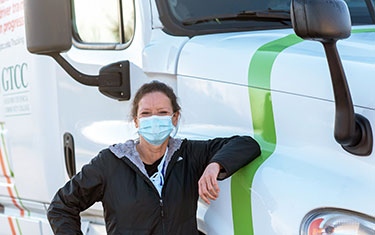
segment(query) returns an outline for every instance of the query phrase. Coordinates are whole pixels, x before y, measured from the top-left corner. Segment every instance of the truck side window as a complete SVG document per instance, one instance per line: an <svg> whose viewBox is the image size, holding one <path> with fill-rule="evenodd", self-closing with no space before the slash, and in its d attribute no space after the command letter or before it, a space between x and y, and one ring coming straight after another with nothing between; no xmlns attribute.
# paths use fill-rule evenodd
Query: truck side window
<svg viewBox="0 0 375 235"><path fill-rule="evenodd" d="M367 4L371 4L371 1L367 2L365 1L367 0L345 0L349 8L351 16L352 24L354 25L369 24L373 23L370 14L371 8L369 8ZM372 1L373 6L375 2L374 0L373 0Z"/></svg>
<svg viewBox="0 0 375 235"><path fill-rule="evenodd" d="M214 33L244 31L253 30L291 28L290 13L290 4L291 0L237 0L233 1L227 0L161 0L157 1L160 18L164 26L164 31L173 35L183 35L190 36ZM349 8L353 25L375 24L374 7L374 0L345 0Z"/></svg>
<svg viewBox="0 0 375 235"><path fill-rule="evenodd" d="M134 0L72 0L73 35L76 47L99 49L123 49L129 44L134 34Z"/></svg>

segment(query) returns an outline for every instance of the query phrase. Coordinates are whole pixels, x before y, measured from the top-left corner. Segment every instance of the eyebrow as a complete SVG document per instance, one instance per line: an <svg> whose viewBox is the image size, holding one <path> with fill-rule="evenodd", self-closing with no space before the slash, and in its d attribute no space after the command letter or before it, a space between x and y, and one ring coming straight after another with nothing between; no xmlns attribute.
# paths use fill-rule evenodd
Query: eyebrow
<svg viewBox="0 0 375 235"><path fill-rule="evenodd" d="M162 111L164 110L167 111L172 110L174 109L169 109L169 107L160 107L155 109L158 111ZM147 107L146 108L142 108L138 110L141 112L142 111L151 111L152 109Z"/></svg>

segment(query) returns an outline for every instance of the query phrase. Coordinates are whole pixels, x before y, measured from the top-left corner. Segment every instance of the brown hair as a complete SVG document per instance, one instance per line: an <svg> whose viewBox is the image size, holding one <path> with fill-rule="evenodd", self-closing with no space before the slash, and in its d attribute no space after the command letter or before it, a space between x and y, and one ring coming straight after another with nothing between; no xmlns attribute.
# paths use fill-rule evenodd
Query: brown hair
<svg viewBox="0 0 375 235"><path fill-rule="evenodd" d="M132 103L131 116L134 120L136 118L137 114L139 101L144 97L144 95L154 92L161 92L167 96L170 100L172 105L172 108L174 113L181 110L181 109L177 101L177 98L172 88L165 84L161 82L155 80L153 81L145 84L140 87L136 93Z"/></svg>

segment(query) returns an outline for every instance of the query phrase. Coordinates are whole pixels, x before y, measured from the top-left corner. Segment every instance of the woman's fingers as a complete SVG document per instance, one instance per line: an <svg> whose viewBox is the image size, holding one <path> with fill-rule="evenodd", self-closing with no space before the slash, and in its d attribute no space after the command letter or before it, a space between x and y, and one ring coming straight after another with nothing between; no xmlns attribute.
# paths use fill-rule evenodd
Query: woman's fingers
<svg viewBox="0 0 375 235"><path fill-rule="evenodd" d="M218 186L217 179L218 174L220 169L220 165L216 163L212 163L208 165L198 183L199 189L199 195L207 204L211 204L210 203L209 199L214 200L220 195L218 194L220 190Z"/></svg>
<svg viewBox="0 0 375 235"><path fill-rule="evenodd" d="M211 178L211 183L218 197L218 194L220 191L217 180L217 177L213 177L215 178Z"/></svg>
<svg viewBox="0 0 375 235"><path fill-rule="evenodd" d="M210 202L207 197L206 194L207 196L207 191L205 190L206 188L205 183L200 180L199 183L199 195L202 199L204 201L208 204L210 204Z"/></svg>
<svg viewBox="0 0 375 235"><path fill-rule="evenodd" d="M213 179L211 177L207 179L207 183L206 183L209 194L209 197L214 200L218 197L218 193L216 192L212 183Z"/></svg>

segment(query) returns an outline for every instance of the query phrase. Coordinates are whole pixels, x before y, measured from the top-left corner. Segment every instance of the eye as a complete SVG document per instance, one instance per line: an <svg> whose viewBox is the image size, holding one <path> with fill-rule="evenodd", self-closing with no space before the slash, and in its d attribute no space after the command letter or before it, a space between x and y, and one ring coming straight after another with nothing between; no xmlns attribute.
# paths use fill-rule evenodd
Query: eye
<svg viewBox="0 0 375 235"><path fill-rule="evenodd" d="M147 111L144 111L140 113L140 116L143 117L151 116L151 112Z"/></svg>
<svg viewBox="0 0 375 235"><path fill-rule="evenodd" d="M158 114L160 116L164 116L169 115L169 112L167 111L159 111Z"/></svg>

